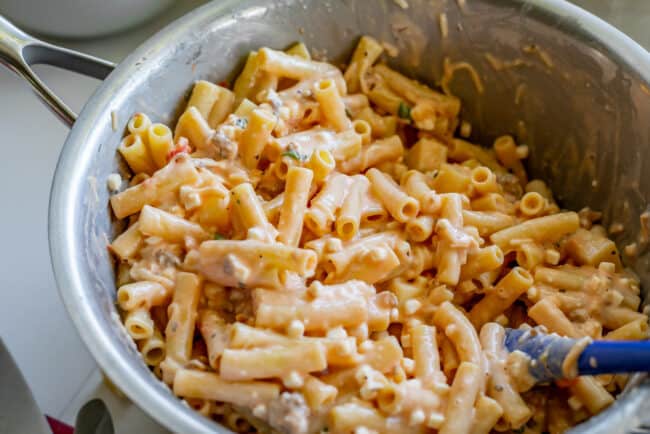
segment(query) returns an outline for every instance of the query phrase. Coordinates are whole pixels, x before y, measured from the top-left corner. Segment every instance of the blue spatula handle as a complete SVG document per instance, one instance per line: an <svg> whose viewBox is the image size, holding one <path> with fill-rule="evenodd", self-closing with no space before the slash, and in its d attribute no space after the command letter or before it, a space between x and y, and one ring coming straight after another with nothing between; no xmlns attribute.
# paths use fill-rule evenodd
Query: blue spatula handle
<svg viewBox="0 0 650 434"><path fill-rule="evenodd" d="M610 373L650 372L650 341L595 341L586 346L578 360L578 371L580 375L592 375Z"/></svg>
<svg viewBox="0 0 650 434"><path fill-rule="evenodd" d="M530 374L539 382L544 382L564 378L563 364L577 340L563 337L553 334L545 334L529 329L506 329L505 346L509 352L520 351L526 354L530 358L529 367ZM650 341L595 341L588 344L583 350L577 360L578 375L588 375L639 372L650 372Z"/></svg>

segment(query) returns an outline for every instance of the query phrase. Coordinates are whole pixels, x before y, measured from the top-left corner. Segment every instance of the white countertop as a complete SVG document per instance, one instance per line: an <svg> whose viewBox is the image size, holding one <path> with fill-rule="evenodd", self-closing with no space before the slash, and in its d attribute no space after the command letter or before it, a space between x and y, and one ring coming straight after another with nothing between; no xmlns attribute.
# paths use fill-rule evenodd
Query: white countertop
<svg viewBox="0 0 650 434"><path fill-rule="evenodd" d="M126 400L117 398L103 384L97 367L77 335L60 301L50 266L47 236L47 213L50 184L60 149L69 131L37 99L23 82L5 69L0 69L0 126L3 132L3 155L0 161L0 194L4 201L0 231L3 248L0 252L1 276L3 299L0 310L0 335L9 348L29 383L40 407L45 413L73 424L77 409L91 397L100 396L109 405L118 433L135 432L148 433L165 432ZM184 0L147 24L117 36L87 41L63 41L62 45L117 62L162 26L200 4L203 0ZM580 4L606 17L644 45L650 47L650 33L646 30L650 17L650 8L645 0L577 0ZM41 76L74 110L79 111L99 82L50 67L38 67ZM611 8L619 2L626 11L621 13ZM636 8L646 9L642 15Z"/></svg>
<svg viewBox="0 0 650 434"><path fill-rule="evenodd" d="M0 253L0 281L2 285L3 300L0 304L0 334L26 378L42 411L73 425L77 411L90 397L99 396L109 405L118 433L135 432L149 433L164 432L126 400L117 398L102 384L100 372L78 336L60 300L50 265L47 232L47 216L50 185L60 150L69 130L46 109L22 80L0 65L0 127L3 132L3 155L0 161L0 195L3 199L0 234L3 247ZM54 41L60 45L118 62L160 28L204 2L204 0L182 0L159 16L133 30L96 40L76 41ZM44 81L77 113L96 87L99 81L51 67L37 68Z"/></svg>

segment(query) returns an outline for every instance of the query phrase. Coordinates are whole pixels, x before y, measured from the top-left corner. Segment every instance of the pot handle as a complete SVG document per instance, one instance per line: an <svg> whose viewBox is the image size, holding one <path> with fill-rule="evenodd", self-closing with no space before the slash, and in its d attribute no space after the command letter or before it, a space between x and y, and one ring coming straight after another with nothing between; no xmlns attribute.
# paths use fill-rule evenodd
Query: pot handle
<svg viewBox="0 0 650 434"><path fill-rule="evenodd" d="M98 58L51 44L26 34L0 15L0 62L28 82L44 104L70 128L78 116L57 96L47 86L36 74L31 66L37 64L47 64L87 75L102 80L114 69L115 64Z"/></svg>

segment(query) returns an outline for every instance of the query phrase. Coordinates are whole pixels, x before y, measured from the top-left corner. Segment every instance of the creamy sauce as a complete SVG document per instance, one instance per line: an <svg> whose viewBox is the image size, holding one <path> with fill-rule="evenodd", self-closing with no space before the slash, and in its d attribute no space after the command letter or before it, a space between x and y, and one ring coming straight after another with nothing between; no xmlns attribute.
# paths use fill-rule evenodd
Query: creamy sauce
<svg viewBox="0 0 650 434"><path fill-rule="evenodd" d="M514 351L507 356L506 369L518 392L524 392L530 390L537 382L533 376L531 375L529 367L531 363L530 357L526 354L520 351Z"/></svg>
<svg viewBox="0 0 650 434"><path fill-rule="evenodd" d="M193 341L186 366L167 361L154 370L172 385L176 371L186 370L230 381L247 377L275 390L275 396L242 409L209 399L186 397L191 405L220 420L235 422L234 430L248 431L247 417L260 418L282 433L299 434L323 431L347 433L423 433L456 422L446 419L451 407L470 407L473 419L486 404L492 417L497 408L487 397L490 379L523 393L524 406L546 409L547 401L577 404L552 388L530 390L535 382L530 372L530 363L547 363L548 354L533 362L523 352L485 351L468 314L520 259L508 253L481 275L462 278L469 257L484 247L494 247L490 236L463 216L465 211L480 213L479 202L490 197L461 181L448 193L431 192L441 205L419 209L433 227L432 234L416 242L390 213L396 214L375 180L372 188L363 171L377 165L395 187L412 195L400 176L414 166L409 160L412 141L439 135L440 147L451 154L458 143L451 137L459 123L460 101L403 76L380 63L370 67L357 80L362 93L342 96L355 109L345 113L348 122L365 109L382 121L392 120L391 137L373 128L371 142L364 136L361 155L333 155L337 165L332 173L310 181L306 214L325 219L324 229L304 223L296 248L276 242L287 192L278 165L311 167L306 160L318 149L334 150L357 132L332 130L322 104L315 101L314 88L323 77L343 84L340 71L293 58L289 63L299 68L277 78L280 85L249 96L273 124L256 164L240 162L240 146L254 116L242 113L232 114L216 128L206 128L201 143L187 143L179 159L191 175L185 183L159 175L178 164L169 164L149 178L139 174L147 204L185 220L184 236L171 242L143 232L135 255L126 262L127 280L158 282L172 295L179 271L195 272L206 279L197 313L207 310L221 320L222 334ZM578 266L572 250L585 244L577 235L604 239L596 214L585 209L580 216L582 229L557 243L541 244L540 265L523 265L535 274L536 282L515 301L486 320L514 326L530 321L525 311L540 300L556 303L578 335L598 337L622 323L620 312L633 317L640 301L638 283L631 277L616 271L619 264L600 261L599 266ZM488 165L496 178L496 192L511 225L529 220L516 210L524 188L518 177L508 173L492 152L464 141L467 154L439 158L450 178L469 178L473 167ZM284 349L304 345L318 353L318 363L299 373L300 357L273 367L273 374L251 374L256 367L222 366L228 351L258 351L272 359ZM409 66L419 66L427 43L426 33L400 10L391 17L391 30L398 45L382 44L388 57L404 48ZM438 329L431 332L442 368L430 377L419 377L414 346L423 345L411 329L434 322ZM359 231L350 239L338 238L335 225L346 196L360 178L365 184L358 198ZM485 92L481 77L472 64L445 59L441 85L449 96L456 71L466 70L478 94ZM460 389L477 388L475 395L450 397L462 361L479 367L478 380ZM324 404L312 407L305 389L311 379L337 392ZM575 376L577 360L590 339L585 337L572 348L562 367L565 377ZM245 219L229 190L248 182L251 213ZM489 53L484 56L493 69L500 71L536 64L528 59L503 60ZM524 53L538 58L548 69L554 67L551 57L537 46L523 47ZM379 104L368 95L369 85L385 84L387 104ZM337 419L339 430L332 427L335 412L364 415L350 427ZM235 328L248 327L255 336L231 348ZM152 308L151 316L162 333L167 305ZM438 14L441 37L448 38L447 14ZM510 243L514 251L529 245L532 237L524 236ZM643 239L649 238L650 211L641 220ZM527 90L523 82L515 90L515 104L521 104ZM307 273L297 266L308 256L315 264ZM516 162L527 157L528 147L516 147ZM560 211L549 194L547 214ZM447 306L454 308L453 318L440 321ZM471 124L462 122L461 136L471 135ZM526 139L525 123L519 121L519 139ZM198 329L207 335L210 323L198 323ZM111 190L119 191L118 178L111 178ZM496 423L496 430L511 428L501 420ZM554 271L544 279L537 276L546 269ZM270 245L275 252L273 258L264 256ZM399 291L399 281L413 288ZM401 7L408 8L406 0L394 0ZM458 0L458 8L465 13L465 2ZM139 208L128 214L135 222ZM491 378L490 365L500 370ZM256 80L270 72L258 70ZM435 180L441 192L447 186ZM564 289L567 279L575 286ZM194 148L194 159L185 155ZM562 273L573 276L562 281Z"/></svg>

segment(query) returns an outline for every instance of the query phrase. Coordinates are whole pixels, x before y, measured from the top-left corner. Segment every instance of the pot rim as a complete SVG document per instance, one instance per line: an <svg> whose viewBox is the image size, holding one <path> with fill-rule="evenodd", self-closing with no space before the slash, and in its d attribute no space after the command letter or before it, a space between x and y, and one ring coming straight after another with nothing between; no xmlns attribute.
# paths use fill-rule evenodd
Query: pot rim
<svg viewBox="0 0 650 434"><path fill-rule="evenodd" d="M57 164L50 195L48 231L51 261L59 292L70 317L87 348L103 371L127 396L151 417L164 426L176 432L229 432L226 428L208 420L182 404L180 400L147 383L145 378L130 368L125 353L112 346L106 324L88 308L92 292L86 289L86 283L90 278L79 265L84 246L79 245L74 223L80 220L78 216L83 192L84 176L93 165L94 147L86 144L98 142L99 124L109 122L111 106L119 106L122 100L127 98L138 76L169 49L206 22L213 28L228 24L236 14L245 14L251 1L225 0L206 4L172 23L154 35L121 62L89 99L65 142ZM519 4L523 12L534 11L543 15L539 20L551 20L558 25L570 27L580 39L595 41L607 50L607 54L618 63L623 63L642 78L646 83L650 83L650 55L644 48L617 29L588 12L564 0L510 0L510 3ZM613 405L596 419L601 420L616 409ZM264 7L281 7L273 4Z"/></svg>

